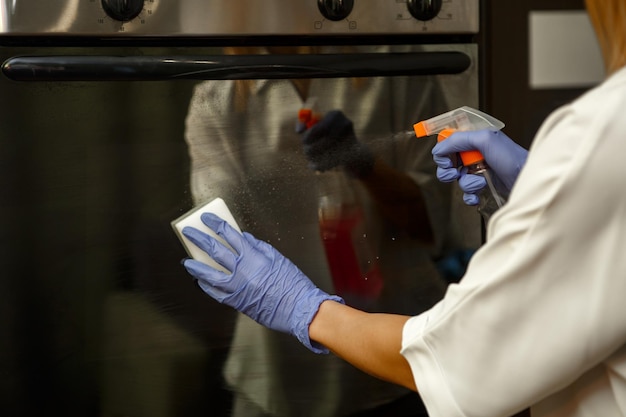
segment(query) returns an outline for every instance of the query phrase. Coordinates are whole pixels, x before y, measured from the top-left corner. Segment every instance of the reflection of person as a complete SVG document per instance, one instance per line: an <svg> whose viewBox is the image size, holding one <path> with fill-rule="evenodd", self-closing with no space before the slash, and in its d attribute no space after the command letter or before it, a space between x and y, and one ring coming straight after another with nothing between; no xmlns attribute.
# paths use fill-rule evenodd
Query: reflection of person
<svg viewBox="0 0 626 417"><path fill-rule="evenodd" d="M352 149L357 147L372 157L364 172L351 172L346 177L358 195L365 213L368 239L377 250L377 256L385 283L379 297L367 307L406 314L416 314L431 306L442 297L447 284L439 276L432 259L449 247L455 224L449 221L450 187L437 181L428 143L394 133L404 131L417 120L442 112L447 108L442 95L432 77L398 77L390 78L235 81L207 81L196 86L187 118L186 138L191 159L191 184L194 200L200 203L219 196L224 199L243 228L269 241L296 262L318 287L330 292L335 291L320 238L315 187L325 174L314 173L316 156L302 148L305 140L309 151L324 141L326 134L320 134L321 127L337 133L337 122L350 127L339 136ZM371 378L335 357L327 355L310 356L292 338L267 330L242 314L237 322L225 371L226 380L236 393L235 415L248 415L255 409L270 415L340 416L383 405L410 394L409 390ZM297 134L295 128L298 112L309 96L316 96L318 108L328 111L339 108L305 134ZM325 167L341 166L350 172L347 155ZM390 203L394 189L402 191L403 199ZM382 181L381 174L395 179Z"/></svg>
<svg viewBox="0 0 626 417"><path fill-rule="evenodd" d="M186 260L184 265L210 295L218 288L233 297L224 301L269 327L295 335L306 344L319 350L324 346L369 373L419 391L431 416L507 416L529 407L533 416L626 416L626 316L623 312L623 296L626 292L626 195L623 190L626 119L622 116L626 103L626 11L623 0L587 0L587 6L601 43L609 76L601 85L552 114L539 131L528 156L500 132L460 132L433 148L442 175L452 169L445 155L477 147L500 179L514 185L508 203L492 217L486 244L477 252L461 282L450 286L443 300L427 311L413 317L365 313L333 300L269 245L247 234L239 235L218 218L207 214L202 219L230 242L237 253L204 242L205 236L192 228L184 232L231 270L233 275L224 275L196 261ZM236 304L246 298L264 297L261 307L248 303ZM513 159L514 163L499 167L500 155ZM287 280L293 291L277 289Z"/></svg>

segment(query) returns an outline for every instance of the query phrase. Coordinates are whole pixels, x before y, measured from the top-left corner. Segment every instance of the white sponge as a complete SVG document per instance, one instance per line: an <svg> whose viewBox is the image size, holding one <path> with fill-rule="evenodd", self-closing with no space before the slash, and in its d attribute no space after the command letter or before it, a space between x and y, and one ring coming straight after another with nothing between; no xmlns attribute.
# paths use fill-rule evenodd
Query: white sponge
<svg viewBox="0 0 626 417"><path fill-rule="evenodd" d="M229 272L215 261L205 252L195 245L182 234L183 227L191 226L214 237L227 246L230 247L226 242L202 222L200 216L204 213L209 212L215 214L224 220L241 233L241 230L223 199L217 198L204 205L194 208L170 223L186 250L189 256L214 268L225 272Z"/></svg>

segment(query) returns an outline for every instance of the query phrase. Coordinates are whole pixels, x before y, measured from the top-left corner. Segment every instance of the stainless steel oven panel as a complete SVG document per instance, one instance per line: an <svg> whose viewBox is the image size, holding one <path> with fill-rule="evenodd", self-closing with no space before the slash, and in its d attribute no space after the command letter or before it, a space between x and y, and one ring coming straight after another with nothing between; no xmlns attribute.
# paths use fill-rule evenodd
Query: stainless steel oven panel
<svg viewBox="0 0 626 417"><path fill-rule="evenodd" d="M423 2L427 5L438 5L435 18L419 21L409 10L410 6L421 10L420 1L408 0L362 0L344 2L340 0L226 0L129 0L122 2L110 0L0 0L0 36L13 35L17 36L48 35L81 36L99 35L114 36L169 36L176 37L252 35L315 35L322 34L345 35L402 34L473 34L479 31L479 0L444 0L440 2ZM340 10L342 5L353 4L345 19L335 14L336 21L324 16L318 3L326 4L334 10ZM125 9L115 18L116 6Z"/></svg>

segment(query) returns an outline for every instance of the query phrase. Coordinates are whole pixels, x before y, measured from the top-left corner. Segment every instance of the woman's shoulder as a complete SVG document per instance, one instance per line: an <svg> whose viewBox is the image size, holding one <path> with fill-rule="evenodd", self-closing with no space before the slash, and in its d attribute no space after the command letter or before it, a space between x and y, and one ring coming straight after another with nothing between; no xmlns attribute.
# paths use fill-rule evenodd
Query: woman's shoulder
<svg viewBox="0 0 626 417"><path fill-rule="evenodd" d="M555 110L544 122L536 137L539 141L557 128L561 133L565 128L581 133L589 131L596 132L604 126L622 123L626 126L626 120L623 116L626 106L626 68L622 68L600 84L592 88L571 102Z"/></svg>
<svg viewBox="0 0 626 417"><path fill-rule="evenodd" d="M624 110L626 110L626 66L610 76L601 83L588 91L572 102L566 109L574 116L589 123L595 122L614 123L623 119Z"/></svg>

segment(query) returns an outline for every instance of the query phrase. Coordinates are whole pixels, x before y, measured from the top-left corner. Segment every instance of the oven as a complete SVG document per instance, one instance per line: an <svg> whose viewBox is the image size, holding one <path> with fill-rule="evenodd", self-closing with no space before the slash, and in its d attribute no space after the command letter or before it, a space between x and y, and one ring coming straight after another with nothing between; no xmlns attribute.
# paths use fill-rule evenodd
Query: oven
<svg viewBox="0 0 626 417"><path fill-rule="evenodd" d="M417 314L435 304L460 275L481 240L481 221L476 211L463 205L457 187L436 182L430 152L434 141L411 136L412 123L464 105L480 108L482 95L479 0L182 0L0 0L0 150L3 219L0 294L0 410L11 416L45 415L121 417L268 416L427 416L417 396L358 372L332 355L313 355L291 338L264 329L204 295L178 262L187 255L170 222L218 196L224 199L241 227L276 246L326 291L341 293L352 305L372 311ZM313 101L320 116L339 109L353 124L355 137L394 180L368 182L338 167L322 172L311 169L302 145L303 133L296 131L299 111ZM357 202L358 210L329 229L322 227L322 193L330 178L335 178L335 198ZM391 193L407 181L418 190L425 221L410 209L413 199Z"/></svg>

